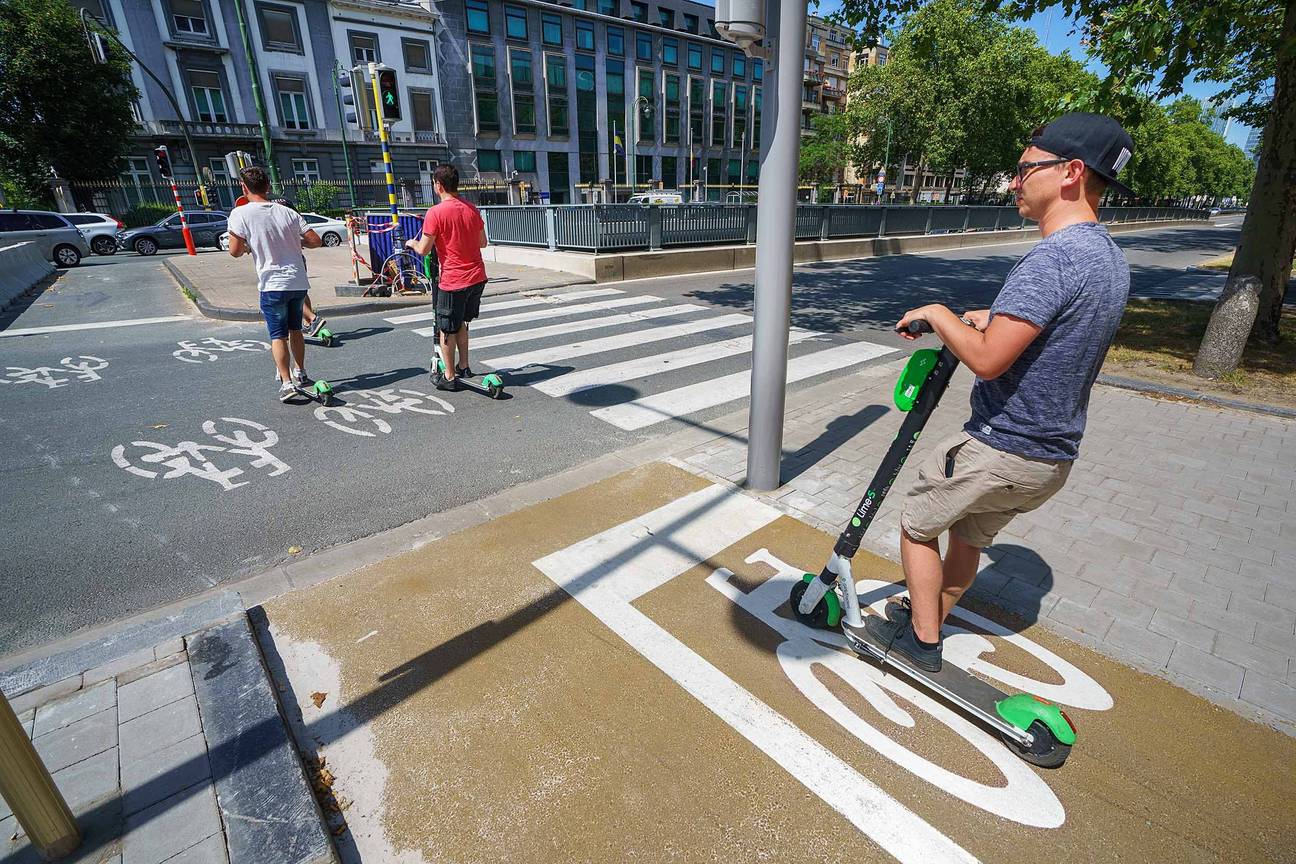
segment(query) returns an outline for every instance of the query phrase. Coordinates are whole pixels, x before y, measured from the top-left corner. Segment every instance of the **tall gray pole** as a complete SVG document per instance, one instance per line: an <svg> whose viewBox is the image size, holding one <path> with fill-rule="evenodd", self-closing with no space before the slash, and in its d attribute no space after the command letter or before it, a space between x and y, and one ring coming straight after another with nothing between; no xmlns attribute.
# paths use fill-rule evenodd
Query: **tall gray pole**
<svg viewBox="0 0 1296 864"><path fill-rule="evenodd" d="M785 398L800 137L799 121L801 80L806 26L806 3L767 0L767 33L775 35L769 73L774 79L772 88L774 99L765 101L763 113L774 120L761 126L770 130L768 150L763 146L758 193L754 336L746 486L760 491L779 487Z"/></svg>

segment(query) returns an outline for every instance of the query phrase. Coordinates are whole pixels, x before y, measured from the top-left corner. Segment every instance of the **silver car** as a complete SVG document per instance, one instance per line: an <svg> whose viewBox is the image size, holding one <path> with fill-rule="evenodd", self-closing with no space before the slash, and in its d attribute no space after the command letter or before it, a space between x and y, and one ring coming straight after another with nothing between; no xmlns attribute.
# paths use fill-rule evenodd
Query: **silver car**
<svg viewBox="0 0 1296 864"><path fill-rule="evenodd" d="M61 214L48 211L16 210L0 210L0 245L9 245L21 242L35 242L45 257L59 267L75 267L91 251L84 234Z"/></svg>
<svg viewBox="0 0 1296 864"><path fill-rule="evenodd" d="M117 250L117 233L125 229L125 224L111 215L99 213L69 213L64 216L82 231L93 253L97 255L106 256L115 254Z"/></svg>

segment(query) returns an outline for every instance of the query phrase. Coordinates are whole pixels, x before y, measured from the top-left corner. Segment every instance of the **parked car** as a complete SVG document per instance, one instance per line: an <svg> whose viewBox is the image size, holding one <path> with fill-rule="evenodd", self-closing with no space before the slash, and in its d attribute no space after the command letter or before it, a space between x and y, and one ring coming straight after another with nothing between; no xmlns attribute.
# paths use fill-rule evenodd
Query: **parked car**
<svg viewBox="0 0 1296 864"><path fill-rule="evenodd" d="M97 255L107 256L115 254L117 250L117 233L125 229L125 224L111 215L96 213L70 213L64 215L66 219L79 228L85 237L92 251Z"/></svg>
<svg viewBox="0 0 1296 864"><path fill-rule="evenodd" d="M48 211L15 210L0 210L0 246L21 242L34 242L40 247L45 257L60 267L73 267L78 265L83 257L89 255L91 250L82 232L61 214Z"/></svg>
<svg viewBox="0 0 1296 864"><path fill-rule="evenodd" d="M303 212L302 216L310 228L314 230L320 237L324 246L333 247L340 245L348 236L347 226L344 220L336 219L313 213ZM218 246L223 251L228 251L229 245L229 236L227 231L219 235Z"/></svg>
<svg viewBox="0 0 1296 864"><path fill-rule="evenodd" d="M153 255L160 249L171 249L186 248L179 214L172 214L151 225L119 232L117 236L118 249L132 250L141 255ZM185 213L195 246L218 248L218 239L226 229L228 214L221 211L197 211Z"/></svg>
<svg viewBox="0 0 1296 864"><path fill-rule="evenodd" d="M655 190L651 191L633 194L627 201L631 204L664 204L675 205L684 203L684 198L681 192L674 190Z"/></svg>

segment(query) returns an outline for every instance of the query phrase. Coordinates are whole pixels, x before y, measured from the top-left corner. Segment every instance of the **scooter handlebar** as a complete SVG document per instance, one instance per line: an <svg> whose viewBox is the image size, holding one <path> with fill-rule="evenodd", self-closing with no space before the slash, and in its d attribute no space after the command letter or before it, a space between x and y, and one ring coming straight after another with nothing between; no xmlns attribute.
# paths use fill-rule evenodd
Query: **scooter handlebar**
<svg viewBox="0 0 1296 864"><path fill-rule="evenodd" d="M926 320L914 320L909 323L906 328L897 328L897 333L905 332L906 329L909 334L916 335L925 334L934 332L931 326Z"/></svg>

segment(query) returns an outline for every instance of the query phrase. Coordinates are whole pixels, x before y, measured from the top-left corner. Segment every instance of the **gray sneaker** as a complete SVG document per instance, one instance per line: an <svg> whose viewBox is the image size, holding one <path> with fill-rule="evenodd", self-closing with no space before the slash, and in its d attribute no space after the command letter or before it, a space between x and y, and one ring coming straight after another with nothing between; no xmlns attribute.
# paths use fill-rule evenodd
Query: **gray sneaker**
<svg viewBox="0 0 1296 864"><path fill-rule="evenodd" d="M919 644L912 628L910 620L898 621L886 620L876 616L870 616L864 622L866 631L871 639L891 652L899 653L917 668L934 673L940 672L942 664L942 651L939 642L935 648L927 648Z"/></svg>
<svg viewBox="0 0 1296 864"><path fill-rule="evenodd" d="M288 383L282 383L278 392L278 397L281 402L288 402L298 395L298 391L297 386L290 382Z"/></svg>
<svg viewBox="0 0 1296 864"><path fill-rule="evenodd" d="M293 382L296 386L304 388L309 388L313 386L315 381L306 374L303 369L298 368L293 370L292 375Z"/></svg>
<svg viewBox="0 0 1296 864"><path fill-rule="evenodd" d="M313 320L305 334L311 337L316 337L320 331L324 328L328 321L321 316L316 316Z"/></svg>

